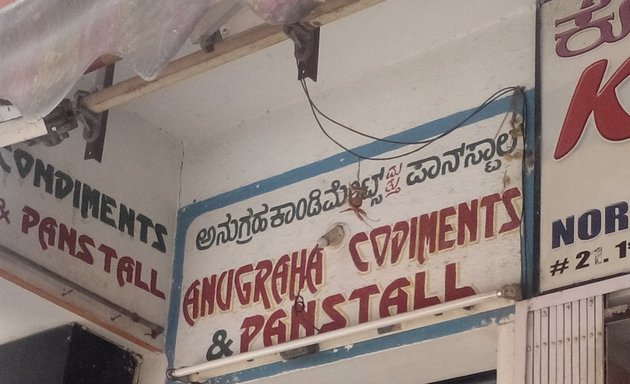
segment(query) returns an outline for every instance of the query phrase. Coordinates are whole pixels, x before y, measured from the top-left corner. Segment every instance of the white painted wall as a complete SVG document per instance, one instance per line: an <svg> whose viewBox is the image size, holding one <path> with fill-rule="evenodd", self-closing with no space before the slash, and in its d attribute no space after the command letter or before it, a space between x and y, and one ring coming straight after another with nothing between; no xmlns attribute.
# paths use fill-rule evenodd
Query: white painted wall
<svg viewBox="0 0 630 384"><path fill-rule="evenodd" d="M452 77L457 87L446 87L450 91L436 94L443 97L451 97L453 93L471 95L471 89L483 93L485 81L512 72L506 69L511 66L518 72L532 70L533 56L533 29L534 17L531 10L535 2L530 0L476 0L473 4L468 0L387 0L360 13L325 26L321 32L319 89L322 94L334 90L336 95L341 85L372 78L372 74L408 58L422 60L421 55L433 55L457 40L494 25L502 31L495 39L501 42L497 47L468 44L459 53L453 48L450 55L439 55L455 66L484 64L482 51L492 52L496 49L503 51L496 59L510 57L504 71L488 73L470 68L470 73L476 72L474 78L463 79L464 75ZM123 108L131 110L153 124L171 132L188 144L203 147L202 139L207 138L209 143L224 131L252 132L264 116L281 114L286 105L297 104L304 106L301 90L297 83L292 44L287 41L126 104ZM385 103L358 103L356 107L362 110L375 109L395 112L405 107L395 98ZM430 73L421 74L420 67L409 80L409 88L422 79L439 75L438 69L434 65ZM117 70L121 80L132 74L121 65ZM364 129L386 129L375 124L363 125ZM526 26L513 18L521 13ZM342 109L346 111L349 107L345 102ZM495 84L490 82L487 89L491 89ZM352 122L360 123L354 115ZM416 107L412 102L406 108ZM479 101L473 98L470 105Z"/></svg>
<svg viewBox="0 0 630 384"><path fill-rule="evenodd" d="M76 172L77 176L139 210L154 212L169 229L168 250L172 249L175 231L174 209L181 207L290 170L340 152L338 148L324 138L314 123L295 77L291 44L283 43L117 109L111 113L104 164L100 166L82 162L82 143L77 134L57 148L36 148L28 149L59 166ZM534 1L513 0L447 1L389 0L380 5L322 28L319 82L311 86L311 92L322 110L341 121L378 136L386 136L453 113L475 107L496 90L505 86L522 85L531 90L534 83ZM164 322L166 311L128 290L117 292L109 297L132 304L156 322ZM151 356L144 369L148 376L141 377L141 383L162 382L165 364L162 356ZM19 290L6 305L15 305L15 299L30 310L43 311L46 305ZM9 340L16 324L11 312L9 317L0 318L0 340ZM146 259L160 267L168 287L171 259L148 255ZM29 256L34 245L21 245L0 235L0 243ZM76 317L53 306L48 312L55 325ZM67 220L99 233L104 230L101 223L83 222L75 213ZM121 236L113 241L138 255L146 248L145 244L131 244ZM26 322L22 335L49 327L49 323ZM43 201L50 198L42 193L29 192L22 196ZM365 142L340 134L340 138L352 147ZM467 368L481 366L482 370L492 365L492 357L479 364L472 362ZM101 287L106 294L113 288L104 282ZM463 180L461 185L473 185L477 180ZM396 206L396 212L403 212L407 206ZM400 350L382 358L393 359ZM182 149L184 154L183 168L180 176ZM359 358L349 364L364 364ZM492 346L495 340L492 335L487 342ZM13 295L8 287L2 294ZM319 227L329 224L319 221ZM463 373L454 369L453 375Z"/></svg>
<svg viewBox="0 0 630 384"><path fill-rule="evenodd" d="M309 87L317 105L333 118L368 133L384 136L463 110L476 107L499 88L512 85L522 85L530 89L534 86L534 4L526 1L488 1L471 3L464 1L429 2L410 0L388 0L380 5L322 28L321 37L319 82ZM321 134L313 119L296 77L292 46L286 42L218 69L187 83L186 87L200 92L209 92L221 100L228 98L230 106L216 111L216 115L190 125L194 131L198 125L210 135L205 142L197 137L185 147L181 206L185 205L341 152L338 148ZM216 102L203 98L187 97L187 101L201 104L189 111L199 114ZM351 140L338 129L331 129L343 142L357 145L366 141ZM159 112L160 119L171 111L165 108ZM178 95L179 89L175 87L172 94ZM249 115L252 107L258 113Z"/></svg>
<svg viewBox="0 0 630 384"><path fill-rule="evenodd" d="M12 169L10 173L3 172L0 176L0 195L10 212L10 224L3 220L0 232L0 245L23 256L150 321L165 328L171 279L172 253L175 234L175 214L178 204L181 158L181 146L179 141L138 117L123 110L110 111L103 161L83 160L85 145L80 128L72 132L71 137L56 147L18 145L13 147L14 152L21 148L37 158L116 199L118 206L122 203L164 225L168 232L165 238L165 251L161 252L150 245L155 240L149 228L147 244L140 240L140 227L137 221L134 237L119 231L92 217L82 218L80 210L73 208L72 195L58 199L33 184L32 172L25 180L20 178L11 153L5 149L0 150L3 157ZM0 273L41 295L50 295L61 307L0 278L0 305L3 309L0 319L0 342L5 342L73 321L84 325L91 330L142 356L140 384L163 382L166 368L165 354L150 351L164 349L164 333L155 338L148 336L147 328L124 316L117 317L116 312L90 300L80 293L19 263L0 250ZM62 223L94 239L95 247L87 245L95 261L90 265L58 248L58 238L54 238L54 245L43 251L39 242L38 227L32 227L27 235L22 232L23 208L27 205L37 210L41 217L54 217L58 224ZM116 260L112 260L111 273L104 272L104 257L97 248L102 243L116 250L119 259L127 255L143 263L143 278L149 283L152 268L158 272L157 288L165 294L164 300L127 282L121 287L117 279ZM143 348L135 341L131 341L124 333L147 345ZM111 216L117 219L118 208L114 208ZM107 329L89 321L95 320Z"/></svg>
<svg viewBox="0 0 630 384"><path fill-rule="evenodd" d="M78 128L68 140L55 147L15 145L12 153L4 149L1 154L12 171L1 174L2 197L11 213L11 225L3 221L4 230L0 238L0 244L20 254L116 303L132 310L158 324L164 324L168 301L137 287L135 276L132 283L124 282L124 286L120 286L117 261L126 256L143 263L141 279L150 285L152 268L157 272L156 287L166 295L170 287L171 253L175 235L175 221L173 215L179 190L180 149L172 138L130 114L114 111L110 116L103 162L82 160L85 143ZM72 193L60 199L46 191L45 182L35 178L37 163L23 179L19 174L15 155L21 149L43 163L67 174L75 181L81 181L82 197L87 185L114 199L107 216L113 221L114 228L103 222L101 213L103 204L101 199L95 212L98 218L92 217L93 211L90 207L86 218L82 217L83 196L78 209L73 206L74 187ZM30 225L26 234L22 228L26 216L25 205L39 212L40 224L45 217L55 218L57 227L63 224L76 230L78 235L85 234L94 240L88 247L93 259L91 264L71 255L69 250L59 250L58 228L51 239L45 238L46 249L41 245L38 224ZM123 205L135 211L133 236L129 234L127 229L119 230L120 214ZM118 257L110 260L110 271L106 272L108 259L100 248L102 243L116 250ZM146 228L143 240L142 226L138 218L141 213L154 222ZM157 223L163 225L167 233L158 234ZM56 191L59 178L55 175L55 183L49 187ZM77 241L77 250L81 249Z"/></svg>
<svg viewBox="0 0 630 384"><path fill-rule="evenodd" d="M309 86L315 101L323 111L343 123L378 136L387 136L479 105L489 96L502 87L520 85L532 90L534 83L535 3L519 1L489 1L471 6L469 2L422 2L393 0L322 28L319 82ZM319 132L296 80L290 44L284 43L207 74L185 87L213 89L225 107L213 119L202 114L191 117L191 128L208 130L208 138L185 142L181 202L183 215L204 205L198 202L292 170L342 152ZM339 215L323 215L285 230L261 235L248 246L216 248L204 253L194 251L195 234L204 226L225 221L226 213L244 213L247 207L258 209L262 202L278 203L306 195L311 188L329 186L332 179L354 180L356 165L335 173L312 178L307 185L294 185L226 208L193 222L186 239L183 295L192 280L264 258L276 259L287 252L309 246L336 220L351 224L350 236L367 227L355 219ZM443 189L422 191L401 203L391 202L388 209L366 207L382 221L372 227L387 224L430 208L441 209L447 200L492 185L503 190L511 184L520 185L517 162L506 168L507 179L483 179L476 174L450 182ZM246 311L256 311L248 306L225 323L218 315L207 317L195 331L182 325L181 312L175 366L202 362L203 350L212 344L212 333L220 328L238 327ZM481 261L476 268L467 269L465 281L484 289L507 280L519 281L519 240L516 232L508 246L493 248L483 254L499 264L490 266ZM330 258L329 271L340 291L349 292L354 277L336 269L348 254L326 254ZM368 142L330 128L332 134L352 148ZM500 125L502 115L475 126L481 137ZM381 165L364 162L362 172L363 178ZM436 143L435 154L453 148ZM210 104L214 102L199 97L191 103ZM174 89L175 94L186 95L183 85ZM389 283L385 270L381 284ZM134 104L142 114L142 104ZM501 361L503 370L510 362ZM374 275L363 277L371 282Z"/></svg>

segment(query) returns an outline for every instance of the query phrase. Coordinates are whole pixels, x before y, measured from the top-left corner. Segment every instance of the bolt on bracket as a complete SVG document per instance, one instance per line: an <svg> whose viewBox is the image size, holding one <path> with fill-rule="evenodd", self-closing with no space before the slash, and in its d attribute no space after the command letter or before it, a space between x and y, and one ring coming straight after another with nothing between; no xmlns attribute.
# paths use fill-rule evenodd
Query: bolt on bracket
<svg viewBox="0 0 630 384"><path fill-rule="evenodd" d="M297 62L298 70L298 80L302 80L306 78L311 78L315 83L317 80L319 50L320 28L307 23L296 23L284 27L285 34L294 42L295 48L294 54Z"/></svg>

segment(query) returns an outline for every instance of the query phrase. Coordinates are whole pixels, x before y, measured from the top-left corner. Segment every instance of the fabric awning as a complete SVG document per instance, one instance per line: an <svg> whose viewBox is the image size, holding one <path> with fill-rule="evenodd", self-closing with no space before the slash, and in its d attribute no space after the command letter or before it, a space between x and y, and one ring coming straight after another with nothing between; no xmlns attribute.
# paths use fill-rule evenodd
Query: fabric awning
<svg viewBox="0 0 630 384"><path fill-rule="evenodd" d="M226 9L217 5L222 2L238 1L247 5L265 21L272 24L289 24L299 20L316 6L316 0L0 0L0 95L0 99L7 99L18 108L25 118L32 120L40 119L54 109L93 62L105 54L119 56L129 64L137 74L148 80L154 79L179 50L202 17L215 9Z"/></svg>

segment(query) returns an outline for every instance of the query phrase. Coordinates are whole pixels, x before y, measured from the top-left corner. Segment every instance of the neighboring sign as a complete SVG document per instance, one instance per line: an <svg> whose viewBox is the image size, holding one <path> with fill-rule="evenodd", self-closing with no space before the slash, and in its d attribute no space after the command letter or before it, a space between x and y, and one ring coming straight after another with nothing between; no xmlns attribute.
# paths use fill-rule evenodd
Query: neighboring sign
<svg viewBox="0 0 630 384"><path fill-rule="evenodd" d="M196 217L186 226L175 366L189 365L262 348L320 332L330 331L480 293L485 293L520 280L520 226L522 203L521 178L522 141L519 128L513 129L501 113L494 117L457 130L418 153L396 160L346 165L337 161L330 171L209 212L203 211L208 202L201 202L184 208L185 215ZM348 231L341 246L323 249L316 247L316 241L338 222ZM348 199L358 188L364 188L366 196L359 211L350 208ZM239 189L220 198L237 199ZM328 167L329 158L314 166Z"/></svg>
<svg viewBox="0 0 630 384"><path fill-rule="evenodd" d="M630 84L625 81L630 72L630 0L555 0L541 5L541 48L542 152L540 246L540 276L541 290L546 291L616 274L630 272L630 232L628 228L628 212L630 169L627 165L630 159L630 115L626 112L630 106Z"/></svg>
<svg viewBox="0 0 630 384"><path fill-rule="evenodd" d="M115 306L122 307L134 316L151 322L158 327L164 327L167 311L171 272L175 195L156 197L156 193L169 193L163 189L158 192L151 188L152 183L159 183L155 177L169 174L167 169L146 169L134 157L110 156L118 151L134 156L143 153L126 147L112 148L101 164L82 160L85 144L79 132L57 147L19 145L0 149L0 245L30 260L93 293ZM75 293L70 289L62 294L69 303ZM118 130L112 129L109 139L115 146ZM159 348L163 348L163 339L158 338L151 342ZM125 142L130 146L137 141L125 136ZM31 285L43 289L38 281L27 281ZM92 313L96 308L82 308L83 312ZM165 206L162 201L173 201L172 206ZM106 319L116 326L116 318ZM159 165L163 162L154 159L153 164Z"/></svg>

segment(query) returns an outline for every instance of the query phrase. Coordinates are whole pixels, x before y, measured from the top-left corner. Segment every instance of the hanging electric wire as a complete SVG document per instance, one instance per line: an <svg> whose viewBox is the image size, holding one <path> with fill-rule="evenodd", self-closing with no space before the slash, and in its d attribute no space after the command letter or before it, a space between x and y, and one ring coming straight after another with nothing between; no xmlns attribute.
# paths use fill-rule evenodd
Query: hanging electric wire
<svg viewBox="0 0 630 384"><path fill-rule="evenodd" d="M418 152L433 143L460 128L495 101L508 94L512 93L512 99L504 117L497 130L497 136L509 116L509 122L512 128L510 132L511 135L522 135L525 141L524 128L527 124L528 108L524 87L518 86L505 87L495 92L469 114L456 124L443 132L430 138L418 141L405 141L382 138L362 132L345 124L341 123L325 114L315 103L310 94L306 81L302 79L301 84L308 101L310 109L317 124L326 137L341 148L359 158L359 165L357 171L357 178L359 178L360 160L370 160L383 161L397 159ZM330 135L323 125L320 117L337 126L360 136L380 142L402 146L413 145L420 146L401 154L383 157L376 157L364 156L345 146ZM292 308L296 315L303 316L306 309L306 305L302 293L305 283L306 274L298 283L297 290ZM522 171L524 180L527 165L525 149L523 147L522 162ZM307 260L307 271L309 271L316 250L313 250ZM302 320L312 326L315 331L321 332L321 330L304 317ZM521 211L521 222L524 216ZM522 242L522 226L520 236Z"/></svg>
<svg viewBox="0 0 630 384"><path fill-rule="evenodd" d="M512 93L514 98L523 96L523 88L514 86L502 88L486 99L485 101L459 122L442 133L431 138L418 141L405 141L395 140L377 137L360 131L337 121L326 114L314 103L307 85L305 79L301 79L301 83L304 93L307 98L311 111L316 122L323 134L330 140L345 151L349 152L360 159L366 160L385 161L401 158L420 151L436 141L448 135L457 129L463 126L475 116L481 112L493 102L507 94ZM418 145L420 146L401 154L382 157L372 157L363 155L353 150L342 144L331 135L324 127L320 118L321 117L339 127L356 134L380 142L404 146L409 145ZM523 111L522 116L526 116ZM515 101L511 102L514 106Z"/></svg>

